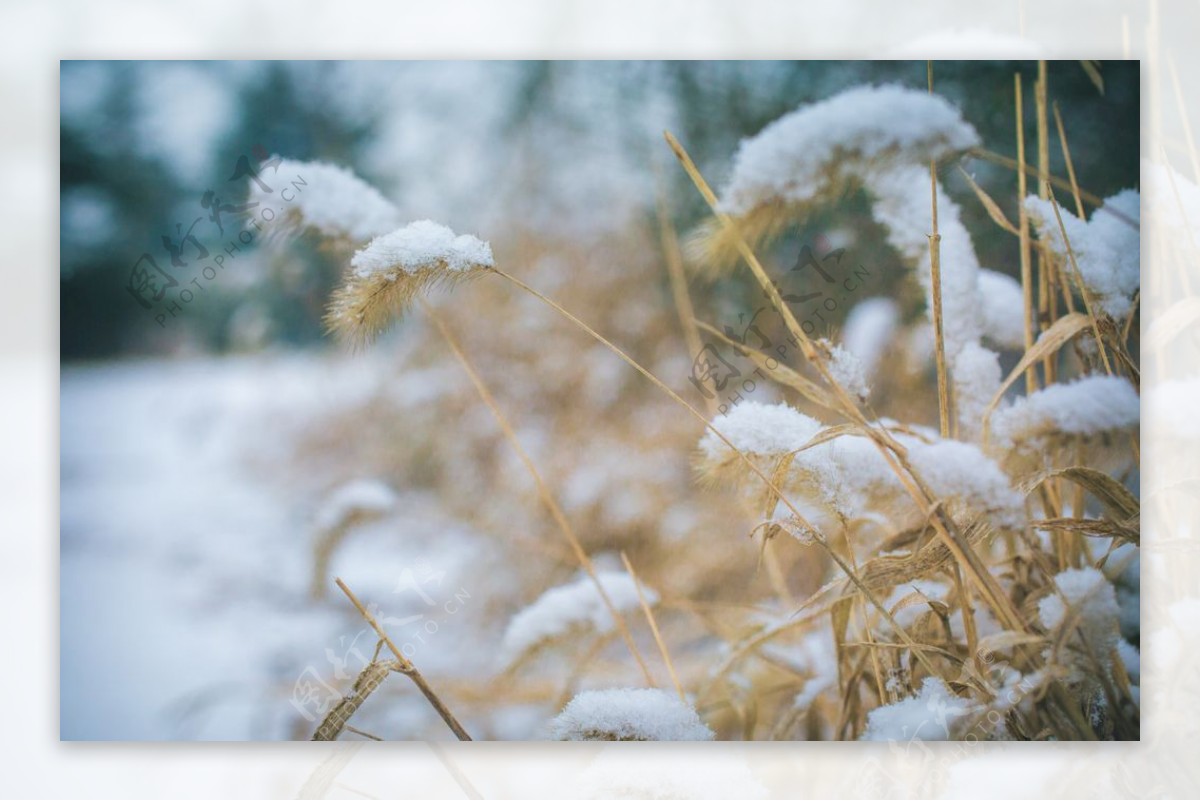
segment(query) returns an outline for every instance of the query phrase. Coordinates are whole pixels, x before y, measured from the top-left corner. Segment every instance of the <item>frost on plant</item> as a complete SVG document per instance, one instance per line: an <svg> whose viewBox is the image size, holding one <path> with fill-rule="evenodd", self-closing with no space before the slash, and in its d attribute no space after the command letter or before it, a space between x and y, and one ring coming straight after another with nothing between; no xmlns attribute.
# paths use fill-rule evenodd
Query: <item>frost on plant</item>
<svg viewBox="0 0 1200 801"><path fill-rule="evenodd" d="M275 207L280 204L278 192L288 188L292 199L283 206L292 217L289 222L299 227L309 227L326 237L345 240L352 244L365 242L398 227L402 222L399 210L373 186L365 182L347 168L323 162L303 162L282 158L273 174L279 176L283 183L268 194L258 182L250 182L250 202Z"/></svg>
<svg viewBox="0 0 1200 801"><path fill-rule="evenodd" d="M1135 190L1125 190L1106 199L1086 223L1060 207L1056 216L1052 201L1033 196L1026 199L1025 204L1039 234L1069 275L1078 269L1079 276L1087 290L1094 313L1123 319L1130 313L1134 296L1140 287L1140 238L1137 226L1140 221L1140 194Z"/></svg>
<svg viewBox="0 0 1200 801"><path fill-rule="evenodd" d="M402 314L414 300L431 286L454 284L495 267L490 245L470 235L457 235L448 228L424 219L375 238L369 244L355 253L345 281L332 298L326 317L329 328L344 339L363 345L379 334L396 317Z"/></svg>
<svg viewBox="0 0 1200 801"><path fill-rule="evenodd" d="M592 579L584 574L572 583L547 590L536 600L513 617L505 630L501 650L501 662L509 665L537 647L570 635L589 632L604 633L612 629L613 621ZM597 575L615 609L621 613L636 610L639 605L637 590L631 577L627 573L601 572ZM652 590L642 589L648 605L657 603L658 597Z"/></svg>
<svg viewBox="0 0 1200 801"><path fill-rule="evenodd" d="M575 696L551 723L552 737L559 740L644 741L700 741L714 739L714 733L701 720L694 709L671 693L655 689L612 689L583 692Z"/></svg>

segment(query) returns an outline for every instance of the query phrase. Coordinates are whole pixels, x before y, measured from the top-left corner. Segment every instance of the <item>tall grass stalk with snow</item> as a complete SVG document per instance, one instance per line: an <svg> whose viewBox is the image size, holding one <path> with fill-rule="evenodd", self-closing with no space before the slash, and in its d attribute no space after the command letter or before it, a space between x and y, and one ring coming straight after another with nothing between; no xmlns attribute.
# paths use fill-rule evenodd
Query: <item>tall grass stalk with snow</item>
<svg viewBox="0 0 1200 801"><path fill-rule="evenodd" d="M689 255L710 274L747 266L803 357L781 376L781 392L798 390L796 402L740 401L715 418L697 409L642 363L548 295L505 270L487 242L429 221L399 224L382 198L338 172L326 177L359 198L338 200L348 217L317 205L299 210L314 228L359 241L327 314L330 330L357 346L369 343L431 289L494 275L542 303L625 362L699 423L692 461L706 491L745 511L745 530L709 532L710 536L761 535L756 548L789 548L823 570L821 586L794 606L759 602L719 623L676 588L641 587L630 571L598 569L512 425L438 312L427 310L532 477L582 572L530 601L508 619L495 662L514 686L543 650L592 642L559 687L588 686L547 718L547 733L558 739L646 740L727 737L910 739L1084 739L1137 737L1136 644L1121 626L1124 606L1138 600L1126 568L1139 540L1136 496L1138 376L1129 341L1137 294L1137 193L1120 192L1085 219L1059 216L1052 196L1015 198L1040 250L1039 273L1017 269L1018 241L1008 265L981 266L961 205L939 180L940 170L981 145L978 133L950 102L930 92L887 86L857 88L790 113L740 145L725 190L714 192L676 137L666 139L714 215L689 241ZM813 211L849 192L863 192L888 244L909 267L916 302L874 297L852 308L843 332L816 340L805 333L757 254ZM924 389L925 413L899 405L892 391L921 336L920 311L941 334L951 401L940 403ZM596 690L589 659L617 631L639 670ZM658 687L633 633L640 605L677 687L674 694ZM707 635L682 644L657 625L650 607L703 620ZM1027 325L1028 298L1047 291L1063 292L1064 308L1048 303L1043 337L1034 340ZM971 184L998 226L1034 243L1005 220L995 201ZM1041 363L1044 380L1011 398L1015 378ZM697 543L679 543L672 556L678 566ZM1007 378L1001 374L1001 354L1018 364ZM908 420L882 416L893 406L906 409ZM771 562L781 572L801 562ZM537 672L559 663L538 660ZM954 423L937 419L949 407Z"/></svg>

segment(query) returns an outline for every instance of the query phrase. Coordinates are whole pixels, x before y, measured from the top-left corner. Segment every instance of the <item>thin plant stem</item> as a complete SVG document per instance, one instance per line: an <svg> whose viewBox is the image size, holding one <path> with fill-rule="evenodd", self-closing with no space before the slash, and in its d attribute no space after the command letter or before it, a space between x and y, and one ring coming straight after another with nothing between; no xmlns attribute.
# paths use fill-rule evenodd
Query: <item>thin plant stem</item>
<svg viewBox="0 0 1200 801"><path fill-rule="evenodd" d="M1040 180L1048 180L1052 185L1065 191L1072 191L1069 181L1053 175L1042 175L1038 169L1031 165L1019 163L1016 159L982 148L975 147L969 150L968 155L1003 166L1016 172L1022 173ZM1094 207L1098 207L1104 204L1103 199L1081 187L1079 191L1080 195L1085 202ZM1133 227L1138 227L1137 221L1113 210L1113 214Z"/></svg>
<svg viewBox="0 0 1200 801"><path fill-rule="evenodd" d="M948 372L946 359L940 261L940 236L938 222L938 193L936 163L932 158L929 163L931 194L931 209L932 233L928 235L930 251L931 289L933 323L935 339L935 354L939 408L939 419L940 435L944 438L950 438L950 405ZM933 95L933 61L927 61L929 93Z"/></svg>
<svg viewBox="0 0 1200 801"><path fill-rule="evenodd" d="M671 218L665 193L660 187L656 207L660 237L675 307L680 320L680 324L689 352L689 357L693 359L697 358L703 347L695 320L695 313L688 288L677 233ZM705 404L710 416L716 413L716 398L705 396Z"/></svg>
<svg viewBox="0 0 1200 801"><path fill-rule="evenodd" d="M500 409L494 397L443 320L425 301L421 300L422 308L431 319L469 377L480 396L492 412L503 432L534 481L540 498L566 539L573 553L597 590L605 606L649 686L654 687L655 682L621 614L616 608L598 576L591 560L558 502L550 491L532 459L524 448L507 418Z"/></svg>
<svg viewBox="0 0 1200 801"><path fill-rule="evenodd" d="M1026 177L1022 85L1020 73L1014 76L1015 95L1018 177L1018 195L1020 250L1020 269L1024 309L1024 340L1026 352L1030 350L1034 345L1033 326L1033 281L1031 261L1029 223L1028 214L1025 207L1027 191ZM1037 388L1036 370L1032 362L1025 371L1027 394L1032 394Z"/></svg>
<svg viewBox="0 0 1200 801"><path fill-rule="evenodd" d="M657 645L673 684L681 701L687 704L687 698L676 671L668 649L662 636L651 608L644 594L641 583L626 553L622 551L620 555L623 563L633 582L640 605Z"/></svg>
<svg viewBox="0 0 1200 801"><path fill-rule="evenodd" d="M1038 60L1038 77L1034 83L1039 174L1049 175L1048 90L1047 61ZM1038 333L1052 325L1057 315L1057 299L1055 293L1055 277L1052 261L1047 254L1040 250L1037 252L1038 300ZM1046 386L1055 382L1055 365L1051 356L1047 355L1043 362L1043 379ZM1047 199L1048 185L1043 181L1039 188L1039 197Z"/></svg>
<svg viewBox="0 0 1200 801"><path fill-rule="evenodd" d="M414 683L435 710L460 741L468 741L472 739L438 695L434 691L413 663L401 651L394 643L375 617L359 600L339 576L335 582L392 653L398 664L393 670L405 674Z"/></svg>
<svg viewBox="0 0 1200 801"><path fill-rule="evenodd" d="M1059 229L1065 244L1072 270L1072 276L1077 281L1091 324L1101 358L1108 375L1113 375L1113 371L1102 336L1096 314L1091 300L1090 293L1083 280L1059 210L1059 206L1052 190L1049 190L1049 196Z"/></svg>
<svg viewBox="0 0 1200 801"><path fill-rule="evenodd" d="M1082 220L1086 220L1086 216L1071 155L1063 121L1058 103L1054 101L1053 108L1057 131L1071 187L1072 194L1075 200L1077 216Z"/></svg>

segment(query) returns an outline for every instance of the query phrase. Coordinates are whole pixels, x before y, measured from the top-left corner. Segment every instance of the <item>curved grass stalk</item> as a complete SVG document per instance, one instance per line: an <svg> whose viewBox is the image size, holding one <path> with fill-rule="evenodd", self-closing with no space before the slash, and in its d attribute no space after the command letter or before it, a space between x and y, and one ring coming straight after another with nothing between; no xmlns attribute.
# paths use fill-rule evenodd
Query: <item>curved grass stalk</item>
<svg viewBox="0 0 1200 801"><path fill-rule="evenodd" d="M1002 590L965 539L951 517L939 506L935 506L931 492L907 459L905 449L888 432L870 424L846 391L832 375L825 360L805 333L730 216L721 211L716 196L684 148L670 132L663 132L667 142L720 223L734 236L737 248L792 335L799 342L801 351L832 390L841 412L862 430L878 447L885 460L920 508L931 510L930 519L936 531L951 550L956 560L965 565L967 574L978 587L981 595L1005 625L1016 631L1025 631L1027 627L1019 612ZM854 573L843 563L838 565L850 576ZM767 480L758 470L754 471Z"/></svg>
<svg viewBox="0 0 1200 801"><path fill-rule="evenodd" d="M638 650L622 615L616 608L596 573L594 566L564 512L547 486L532 459L524 448L507 418L500 409L494 397L467 357L459 344L442 319L423 299L419 299L422 309L433 322L469 377L484 402L490 409L508 440L535 482L539 496L566 539L573 553L597 590L618 631L639 666L649 686L654 687L655 683L646 663Z"/></svg>

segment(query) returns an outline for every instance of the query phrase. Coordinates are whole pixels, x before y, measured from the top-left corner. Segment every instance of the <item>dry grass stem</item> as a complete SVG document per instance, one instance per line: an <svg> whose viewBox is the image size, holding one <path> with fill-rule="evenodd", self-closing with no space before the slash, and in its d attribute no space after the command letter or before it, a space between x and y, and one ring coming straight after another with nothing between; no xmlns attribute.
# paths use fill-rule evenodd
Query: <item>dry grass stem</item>
<svg viewBox="0 0 1200 801"><path fill-rule="evenodd" d="M616 608L596 573L595 567L562 509L549 489L533 461L521 443L507 417L500 409L494 397L443 320L422 299L421 304L426 314L434 323L442 337L468 375L479 395L491 411L509 442L534 481L540 498L559 528L580 565L590 578L628 649L637 663L648 685L655 686L653 678L621 614Z"/></svg>
<svg viewBox="0 0 1200 801"><path fill-rule="evenodd" d="M434 691L413 663L405 657L373 615L358 599L340 577L334 581L395 657L394 662L382 663L387 665L389 671L393 670L404 674L412 681L459 740L468 741L472 739L438 695Z"/></svg>
<svg viewBox="0 0 1200 801"><path fill-rule="evenodd" d="M620 555L623 563L633 582L641 608L653 635L673 684L681 701L687 703L687 698L675 668L668 649L657 624L655 617L643 591L642 586L626 553L622 551Z"/></svg>

